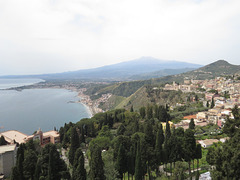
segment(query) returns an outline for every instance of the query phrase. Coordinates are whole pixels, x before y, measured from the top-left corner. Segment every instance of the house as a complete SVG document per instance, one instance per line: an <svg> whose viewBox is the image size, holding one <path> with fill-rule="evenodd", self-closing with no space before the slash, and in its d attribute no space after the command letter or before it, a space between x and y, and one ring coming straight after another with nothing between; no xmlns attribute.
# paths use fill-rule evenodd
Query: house
<svg viewBox="0 0 240 180"><path fill-rule="evenodd" d="M35 140L39 140L40 144L41 145L43 146L49 143L55 144L60 142L60 136L58 132L56 131L52 131L44 132L44 134L40 128L37 132L32 135L26 137L25 141L27 142L28 141L32 139Z"/></svg>
<svg viewBox="0 0 240 180"><path fill-rule="evenodd" d="M207 148L211 146L212 145L214 144L212 143L216 143L220 141L216 139L205 139L207 140L202 140L198 141L199 143L199 145L200 143L203 148Z"/></svg>
<svg viewBox="0 0 240 180"><path fill-rule="evenodd" d="M5 177L9 177L11 173L12 168L15 166L16 162L17 149L16 144L12 144L14 145L6 145L0 146L0 174L3 174L4 176Z"/></svg>
<svg viewBox="0 0 240 180"><path fill-rule="evenodd" d="M25 143L31 139L35 140L39 140L40 144L43 145L50 143L55 144L60 142L60 136L58 132L56 131L51 131L45 132L43 133L40 128L37 132L32 135L29 136L25 134L15 130L11 130L0 133L0 136L4 136L5 140L9 143L7 144L14 144L14 142L16 142L20 144L23 143Z"/></svg>

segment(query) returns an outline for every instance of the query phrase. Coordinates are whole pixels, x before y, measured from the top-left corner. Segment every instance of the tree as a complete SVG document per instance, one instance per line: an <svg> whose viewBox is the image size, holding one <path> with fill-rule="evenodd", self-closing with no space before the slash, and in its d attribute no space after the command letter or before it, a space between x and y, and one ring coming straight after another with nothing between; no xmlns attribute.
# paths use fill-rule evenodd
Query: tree
<svg viewBox="0 0 240 180"><path fill-rule="evenodd" d="M116 164L116 168L119 173L120 176L118 176L122 179L123 178L123 174L127 171L126 166L127 168L127 163L126 154L124 149L122 145L120 145L117 158Z"/></svg>
<svg viewBox="0 0 240 180"><path fill-rule="evenodd" d="M22 155L21 153L18 157L17 162L17 168L19 175L19 180L24 180L25 179L23 173L23 166Z"/></svg>
<svg viewBox="0 0 240 180"><path fill-rule="evenodd" d="M214 99L214 97L212 97L211 106L209 107L214 108L215 104Z"/></svg>
<svg viewBox="0 0 240 180"><path fill-rule="evenodd" d="M7 145L7 141L5 140L4 136L1 136L0 141L0 146L5 145Z"/></svg>
<svg viewBox="0 0 240 180"><path fill-rule="evenodd" d="M194 158L195 151L196 147L196 141L194 136L194 132L190 129L188 129L185 131L184 138L184 160L189 163L189 175L191 175L191 160L195 159Z"/></svg>
<svg viewBox="0 0 240 180"><path fill-rule="evenodd" d="M195 125L194 120L192 117L191 120L189 124L189 129L194 130L195 129Z"/></svg>
<svg viewBox="0 0 240 180"><path fill-rule="evenodd" d="M195 101L198 102L199 100L198 96L196 94L195 96Z"/></svg>
<svg viewBox="0 0 240 180"><path fill-rule="evenodd" d="M142 166L141 155L140 142L138 142L137 147L136 161L135 164L135 179L138 180L142 180L142 175L143 177L142 172Z"/></svg>
<svg viewBox="0 0 240 180"><path fill-rule="evenodd" d="M147 107L147 117L148 119L152 119L153 117L153 107L149 105Z"/></svg>
<svg viewBox="0 0 240 180"><path fill-rule="evenodd" d="M69 161L73 166L74 157L76 150L80 147L79 140L79 136L76 130L76 128L72 128L71 137L71 144L69 152Z"/></svg>
<svg viewBox="0 0 240 180"><path fill-rule="evenodd" d="M140 111L140 115L142 119L144 119L146 115L146 108L145 107L141 107L139 111Z"/></svg>
<svg viewBox="0 0 240 180"><path fill-rule="evenodd" d="M157 133L156 142L155 149L157 161L157 164L158 166L161 165L162 161L163 163L163 159L162 155L163 157L163 152L162 148L164 141L164 136L162 126L162 124L160 124L160 127ZM158 167L157 170L158 172Z"/></svg>
<svg viewBox="0 0 240 180"><path fill-rule="evenodd" d="M36 165L38 158L36 152L31 149L29 149L26 153L24 163L23 161L24 176L27 178L25 179L29 179L33 180L34 178L34 174Z"/></svg>
<svg viewBox="0 0 240 180"><path fill-rule="evenodd" d="M81 149L82 148L78 148L75 154L74 160L73 171L72 175L72 179L77 180L86 180L86 171L84 167L84 155Z"/></svg>
<svg viewBox="0 0 240 180"><path fill-rule="evenodd" d="M90 166L90 170L89 175L91 180L105 180L106 178L104 174L104 165L101 154L101 150L99 146L95 144L90 150L91 155Z"/></svg>
<svg viewBox="0 0 240 180"><path fill-rule="evenodd" d="M19 172L16 166L15 165L12 169L11 180L19 180Z"/></svg>
<svg viewBox="0 0 240 180"><path fill-rule="evenodd" d="M206 103L207 108L209 108L209 101L207 101L207 105Z"/></svg>
<svg viewBox="0 0 240 180"><path fill-rule="evenodd" d="M53 168L54 170L53 164L54 166L53 161L53 150L51 147L49 154L49 158L48 171L48 175L47 179L50 180L55 180L53 179L54 177L54 173L53 175L54 171Z"/></svg>
<svg viewBox="0 0 240 180"><path fill-rule="evenodd" d="M130 111L130 112L134 112L133 106L131 106Z"/></svg>
<svg viewBox="0 0 240 180"><path fill-rule="evenodd" d="M202 157L202 149L201 144L197 144L195 157L197 160L197 169L199 169L199 159L203 158Z"/></svg>

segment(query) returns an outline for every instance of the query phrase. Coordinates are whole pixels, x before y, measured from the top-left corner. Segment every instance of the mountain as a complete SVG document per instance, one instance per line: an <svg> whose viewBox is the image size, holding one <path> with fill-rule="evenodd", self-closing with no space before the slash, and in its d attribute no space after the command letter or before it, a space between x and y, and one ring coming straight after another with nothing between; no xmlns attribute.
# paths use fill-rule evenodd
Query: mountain
<svg viewBox="0 0 240 180"><path fill-rule="evenodd" d="M190 78L197 79L209 79L214 78L218 76L234 75L236 73L240 72L240 65L235 65L231 64L224 60L219 60L217 61L200 68L189 72L183 73L183 76L186 76Z"/></svg>
<svg viewBox="0 0 240 180"><path fill-rule="evenodd" d="M165 61L150 57L143 57L138 59L105 66L97 68L68 72L53 74L35 75L26 77L33 77L45 79L73 79L96 80L103 80L101 79L108 80L134 80L133 76L149 73L155 72L153 75L147 74L148 78L159 77L163 75L171 75L177 69L181 69L190 68L195 69L201 67L201 65L183 62L173 61ZM161 74L159 75L156 74L157 71L161 71L165 69L169 69L163 72L158 72ZM137 79L141 79L141 75Z"/></svg>

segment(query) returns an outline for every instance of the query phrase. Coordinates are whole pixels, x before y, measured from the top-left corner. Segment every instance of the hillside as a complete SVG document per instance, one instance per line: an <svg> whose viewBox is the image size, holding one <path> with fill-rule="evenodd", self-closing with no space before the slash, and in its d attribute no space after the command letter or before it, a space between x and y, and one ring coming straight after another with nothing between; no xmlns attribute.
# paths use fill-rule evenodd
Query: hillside
<svg viewBox="0 0 240 180"><path fill-rule="evenodd" d="M147 87L153 87L157 88L162 86L166 83L171 83L174 81L179 82L183 82L184 78L195 79L209 79L214 78L218 76L225 75L232 75L236 73L240 72L240 66L231 64L226 61L220 60L200 68L199 69L184 73L175 75L152 79L139 81L135 81L125 82L114 84L110 86L105 87L95 92L101 94L108 93L112 93L113 95L110 100L112 103L117 98L117 100L112 107L111 103L102 105L102 107L107 109L120 108L129 108L133 105L137 109L143 105L158 103L158 104L162 104L162 102L175 102L175 100L168 97L161 97L163 96L167 96L168 93L161 92L157 90L151 90L147 92ZM148 93L152 91L155 93Z"/></svg>

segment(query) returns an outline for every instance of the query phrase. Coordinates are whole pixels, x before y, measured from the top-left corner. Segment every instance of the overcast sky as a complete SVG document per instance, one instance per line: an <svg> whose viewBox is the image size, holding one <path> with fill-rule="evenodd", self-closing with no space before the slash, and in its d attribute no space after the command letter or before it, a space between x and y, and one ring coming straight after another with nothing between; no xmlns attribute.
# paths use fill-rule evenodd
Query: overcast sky
<svg viewBox="0 0 240 180"><path fill-rule="evenodd" d="M224 59L234 64L240 64L240 0L20 0L0 0L0 75L13 74L35 74L42 73L59 72L89 68L125 61L136 59L142 56L150 56L161 59L182 61L203 64L207 64L220 59Z"/></svg>

